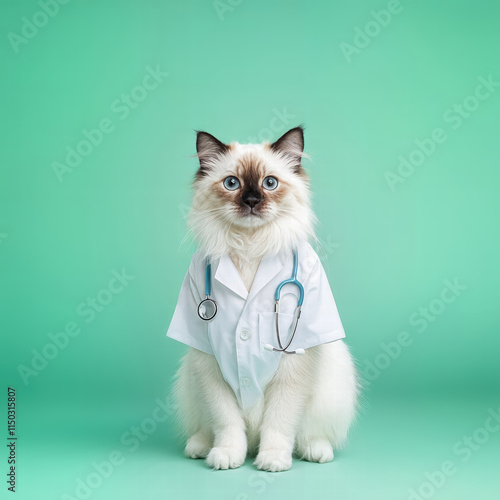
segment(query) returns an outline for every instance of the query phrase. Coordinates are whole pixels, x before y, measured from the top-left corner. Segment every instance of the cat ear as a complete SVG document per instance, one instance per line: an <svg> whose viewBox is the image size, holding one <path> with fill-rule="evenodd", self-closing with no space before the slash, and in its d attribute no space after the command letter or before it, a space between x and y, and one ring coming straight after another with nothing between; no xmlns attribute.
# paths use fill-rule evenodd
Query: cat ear
<svg viewBox="0 0 500 500"><path fill-rule="evenodd" d="M200 168L198 172L199 175L205 175L210 166L210 164L216 157L225 153L229 150L229 147L207 132L201 131L197 131L196 147L198 156L200 163Z"/></svg>
<svg viewBox="0 0 500 500"><path fill-rule="evenodd" d="M294 162L296 162L298 168L301 168L301 159L303 155L304 143L304 130L301 125L290 130L286 133L270 146L272 151L281 153L292 158Z"/></svg>

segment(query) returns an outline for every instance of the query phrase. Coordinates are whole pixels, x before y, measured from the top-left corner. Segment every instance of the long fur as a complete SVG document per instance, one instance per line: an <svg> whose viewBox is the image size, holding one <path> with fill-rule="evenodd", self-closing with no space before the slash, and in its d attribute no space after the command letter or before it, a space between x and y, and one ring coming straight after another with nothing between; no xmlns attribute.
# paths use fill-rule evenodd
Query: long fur
<svg viewBox="0 0 500 500"><path fill-rule="evenodd" d="M283 355L277 371L265 390L264 397L248 410L241 409L233 392L223 378L215 357L192 348L183 358L174 385L174 395L178 405L179 419L188 438L185 453L189 458L206 458L208 464L215 469L226 469L241 466L248 453L257 454L255 463L261 470L280 471L290 469L293 455L314 462L325 462L333 460L333 450L344 446L356 410L359 386L353 359L345 343L340 340L308 349L305 356ZM303 141L302 128L289 130L276 144L243 145L236 143L225 145L209 134L198 133L198 155L200 159L200 169L194 181L194 194L189 219L189 229L207 256L214 258L229 254L249 290L262 257L296 247L301 240L315 240L314 231L315 217L311 209L309 181L301 163ZM268 192L258 216L242 214L241 201L237 195L221 191L221 182L229 175L245 176L251 174L261 180L270 174L278 178L280 183L279 200Z"/></svg>

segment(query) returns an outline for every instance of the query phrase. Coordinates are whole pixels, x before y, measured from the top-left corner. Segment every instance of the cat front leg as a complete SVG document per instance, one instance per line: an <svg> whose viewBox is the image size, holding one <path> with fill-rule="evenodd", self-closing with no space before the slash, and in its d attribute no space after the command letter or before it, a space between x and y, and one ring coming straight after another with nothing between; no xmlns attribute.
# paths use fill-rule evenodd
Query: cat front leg
<svg viewBox="0 0 500 500"><path fill-rule="evenodd" d="M283 355L278 370L266 389L265 394L265 406L261 429L259 452L254 463L259 469L272 472L286 471L292 467L292 455L294 447L295 435L298 425L305 408L308 397L308 387L312 378L311 364L306 361L301 357L294 355Z"/></svg>
<svg viewBox="0 0 500 500"><path fill-rule="evenodd" d="M245 460L247 452L247 440L243 416L234 393L223 377L215 357L200 351L195 362L196 376L203 397L204 407L204 418L211 429L213 437L213 446L207 454L206 463L214 469L228 469L240 467Z"/></svg>

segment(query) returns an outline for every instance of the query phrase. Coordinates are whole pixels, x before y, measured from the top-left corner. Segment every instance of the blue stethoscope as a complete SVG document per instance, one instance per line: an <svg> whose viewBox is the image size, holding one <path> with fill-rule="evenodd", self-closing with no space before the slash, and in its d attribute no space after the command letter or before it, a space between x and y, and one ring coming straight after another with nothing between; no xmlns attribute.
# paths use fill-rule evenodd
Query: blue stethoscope
<svg viewBox="0 0 500 500"><path fill-rule="evenodd" d="M293 255L293 269L291 278L282 281L277 287L275 294L275 301L274 305L276 334L279 348L274 347L270 344L266 344L264 348L269 351L282 352L288 354L296 354L301 355L305 353L304 349L297 349L293 351L288 351L288 348L293 340L301 313L301 307L303 303L304 295L304 290L303 286L297 278L298 262L298 256L296 250ZM281 341L279 330L279 307L281 291L283 287L288 284L296 285L299 290L299 297L297 306L295 310L292 326L292 332L288 341L284 347ZM211 264L208 258L206 264L205 285L205 299L200 302L198 308L198 315L203 320L208 321L214 318L218 310L217 302L211 298Z"/></svg>

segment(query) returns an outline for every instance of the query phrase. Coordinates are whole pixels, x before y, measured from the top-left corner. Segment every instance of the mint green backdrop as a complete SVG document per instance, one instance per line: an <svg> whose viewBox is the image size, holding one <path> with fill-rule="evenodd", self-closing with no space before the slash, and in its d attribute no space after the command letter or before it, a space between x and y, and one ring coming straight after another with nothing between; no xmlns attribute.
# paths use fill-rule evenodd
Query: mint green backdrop
<svg viewBox="0 0 500 500"><path fill-rule="evenodd" d="M341 2L239 0L205 1L42 1L2 3L2 172L0 206L2 436L6 437L7 386L17 389L17 499L300 498L309 493L323 498L367 499L435 499L498 498L499 413L498 257L500 65L498 56L500 7L494 2L409 0ZM238 470L214 473L201 461L186 460L172 426L173 409L166 396L184 346L164 337L195 244L186 236L185 217L190 199L190 183L196 168L194 128L209 131L224 141L274 140L290 127L306 124L306 145L322 258L365 386L361 412L348 445L330 464L320 465L296 461L289 473L257 473L250 459ZM8 448L3 447L1 495L7 497Z"/></svg>

